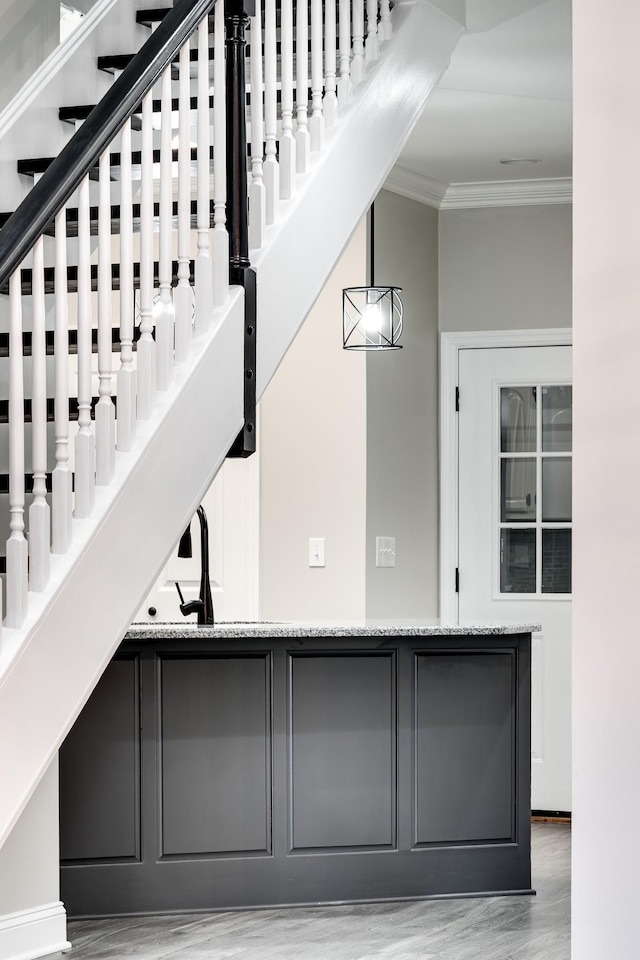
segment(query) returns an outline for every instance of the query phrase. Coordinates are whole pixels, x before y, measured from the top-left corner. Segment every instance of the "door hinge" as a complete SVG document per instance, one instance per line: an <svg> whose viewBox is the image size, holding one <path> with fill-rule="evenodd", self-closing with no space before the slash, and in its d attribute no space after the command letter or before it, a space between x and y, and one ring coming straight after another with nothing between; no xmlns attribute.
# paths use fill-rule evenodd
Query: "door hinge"
<svg viewBox="0 0 640 960"><path fill-rule="evenodd" d="M455 572L455 593L459 593L460 578L459 575L459 569L460 568L456 567Z"/></svg>
<svg viewBox="0 0 640 960"><path fill-rule="evenodd" d="M455 411L459 413L460 407L460 392L459 387L455 387Z"/></svg>

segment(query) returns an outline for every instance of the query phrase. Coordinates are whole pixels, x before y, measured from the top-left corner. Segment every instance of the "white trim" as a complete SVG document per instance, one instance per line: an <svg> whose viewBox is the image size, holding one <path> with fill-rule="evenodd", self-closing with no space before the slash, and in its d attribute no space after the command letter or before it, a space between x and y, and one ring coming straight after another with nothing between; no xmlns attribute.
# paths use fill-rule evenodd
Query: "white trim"
<svg viewBox="0 0 640 960"><path fill-rule="evenodd" d="M479 207L511 206L572 203L572 178L543 178L501 181L490 181L474 183L453 183L448 187L439 209L463 209Z"/></svg>
<svg viewBox="0 0 640 960"><path fill-rule="evenodd" d="M436 208L440 209L448 188L447 184L425 176L418 174L396 165L392 169L382 188Z"/></svg>
<svg viewBox="0 0 640 960"><path fill-rule="evenodd" d="M383 188L441 210L488 207L572 203L572 178L546 178L447 184L395 165L384 184Z"/></svg>
<svg viewBox="0 0 640 960"><path fill-rule="evenodd" d="M454 571L458 564L458 421L455 410L455 391L458 384L458 369L459 351L463 349L488 349L492 348L572 345L572 328L554 328L552 329L443 332L440 336L440 618L443 624L458 624L458 596L455 591Z"/></svg>
<svg viewBox="0 0 640 960"><path fill-rule="evenodd" d="M119 0L97 0L91 10L83 19L81 23L65 41L56 47L0 114L0 136L4 137L11 127L31 104L36 100L51 81L52 77L56 75L84 42L86 38L116 4Z"/></svg>
<svg viewBox="0 0 640 960"><path fill-rule="evenodd" d="M61 901L28 910L20 911L0 918L0 960L31 960L61 951L71 950L71 945L66 936L66 912Z"/></svg>

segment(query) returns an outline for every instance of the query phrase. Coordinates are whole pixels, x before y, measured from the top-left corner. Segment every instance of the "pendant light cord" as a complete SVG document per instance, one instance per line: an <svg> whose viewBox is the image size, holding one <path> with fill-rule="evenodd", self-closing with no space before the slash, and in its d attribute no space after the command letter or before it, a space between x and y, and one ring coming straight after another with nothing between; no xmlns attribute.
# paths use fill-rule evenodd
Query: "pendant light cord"
<svg viewBox="0 0 640 960"><path fill-rule="evenodd" d="M374 202L372 202L370 209L370 269L369 286L375 286L374 279Z"/></svg>

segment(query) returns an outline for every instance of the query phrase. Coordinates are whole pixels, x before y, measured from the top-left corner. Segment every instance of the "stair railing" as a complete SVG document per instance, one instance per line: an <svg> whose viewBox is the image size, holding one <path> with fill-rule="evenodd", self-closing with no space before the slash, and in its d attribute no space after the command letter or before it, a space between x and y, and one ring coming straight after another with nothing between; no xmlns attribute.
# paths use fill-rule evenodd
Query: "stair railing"
<svg viewBox="0 0 640 960"><path fill-rule="evenodd" d="M156 392L170 387L174 365L189 358L193 336L207 331L215 308L225 304L230 282L243 284L249 309L255 309L255 277L250 270L248 252L261 246L279 215L279 204L295 195L296 178L307 173L327 134L351 101L353 88L364 76L366 63L376 58L378 42L390 34L387 3L383 7L384 32L378 33L377 0L366 0L367 37L365 58L363 0L331 0L253 0L178 0L59 155L53 160L0 232L0 293L9 295L10 528L6 556L6 627L21 628L28 613L29 591L44 592L49 584L50 553L67 554L73 539L73 520L87 520L94 508L96 486L108 486L114 477L116 457L134 449L137 421L151 417ZM47 295L54 293L53 310L55 447L51 475L47 455ZM69 359L74 324L69 318L70 292L77 293L78 430L71 445ZM255 322L250 322L245 335L245 404L255 383ZM31 466L33 493L26 539L25 415L31 410ZM119 263L113 258L113 177L120 170ZM250 26L250 124L245 119L244 54L246 26ZM119 289L119 370L113 376L113 289ZM25 390L24 341L31 313L32 388ZM92 392L93 342L98 341L98 399ZM133 154L134 118L140 114L140 150ZM253 423L247 423L241 447L251 450ZM135 287L139 286L139 330L134 326ZM133 175L139 171L139 205L134 207ZM73 198L77 198L77 248L74 241ZM247 185L247 140L251 145L251 178ZM213 36L213 85L210 73L210 32ZM92 207L92 181L97 179L97 206ZM194 160L197 200L191 199ZM152 99L155 85L161 88L160 105ZM153 202L159 166L159 197ZM192 146L194 99L196 144ZM196 71L194 98L191 74L193 63ZM159 145L154 145L154 127L159 128ZM97 234L97 250L92 250L92 233ZM171 96L177 78L178 97ZM177 148L171 138L177 128Z"/></svg>

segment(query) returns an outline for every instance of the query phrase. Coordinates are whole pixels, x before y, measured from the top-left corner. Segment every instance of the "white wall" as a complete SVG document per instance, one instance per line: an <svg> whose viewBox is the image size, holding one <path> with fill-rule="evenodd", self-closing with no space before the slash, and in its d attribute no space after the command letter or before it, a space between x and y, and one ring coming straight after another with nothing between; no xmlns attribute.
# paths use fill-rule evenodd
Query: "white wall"
<svg viewBox="0 0 640 960"><path fill-rule="evenodd" d="M59 843L58 812L58 766L56 758L50 766L4 845L0 849L0 914L7 914L59 900Z"/></svg>
<svg viewBox="0 0 640 960"><path fill-rule="evenodd" d="M401 351L367 354L367 617L372 620L391 619L429 620L438 617L438 214L435 209L383 190L375 200L375 282L402 286L405 320ZM375 567L375 536L396 537L396 566L392 568Z"/></svg>
<svg viewBox="0 0 640 960"><path fill-rule="evenodd" d="M540 328L571 326L571 241L572 221L571 204L444 210L439 215L440 287L440 327L442 331Z"/></svg>
<svg viewBox="0 0 640 960"><path fill-rule="evenodd" d="M364 221L357 229L344 254L263 396L260 414L261 502L260 611L263 619L362 619L365 613L366 444L366 364L364 354L342 350L342 288L365 283L366 230ZM326 568L308 567L308 538L326 538Z"/></svg>
<svg viewBox="0 0 640 960"><path fill-rule="evenodd" d="M640 710L637 703L640 660L637 593L640 580L640 499L637 494L640 477L640 392L637 387L640 352L640 183L637 172L640 166L640 76L637 70L640 5L624 0L574 3L574 86L575 108L574 153L574 430L574 514L575 520L573 682L574 775L572 956L577 960L635 960L638 955L638 858L640 851Z"/></svg>
<svg viewBox="0 0 640 960"><path fill-rule="evenodd" d="M66 917L59 899L59 830L58 807L58 763L56 757L43 777L9 836L0 850L0 960L13 960L16 956L34 957L62 949L66 946Z"/></svg>

